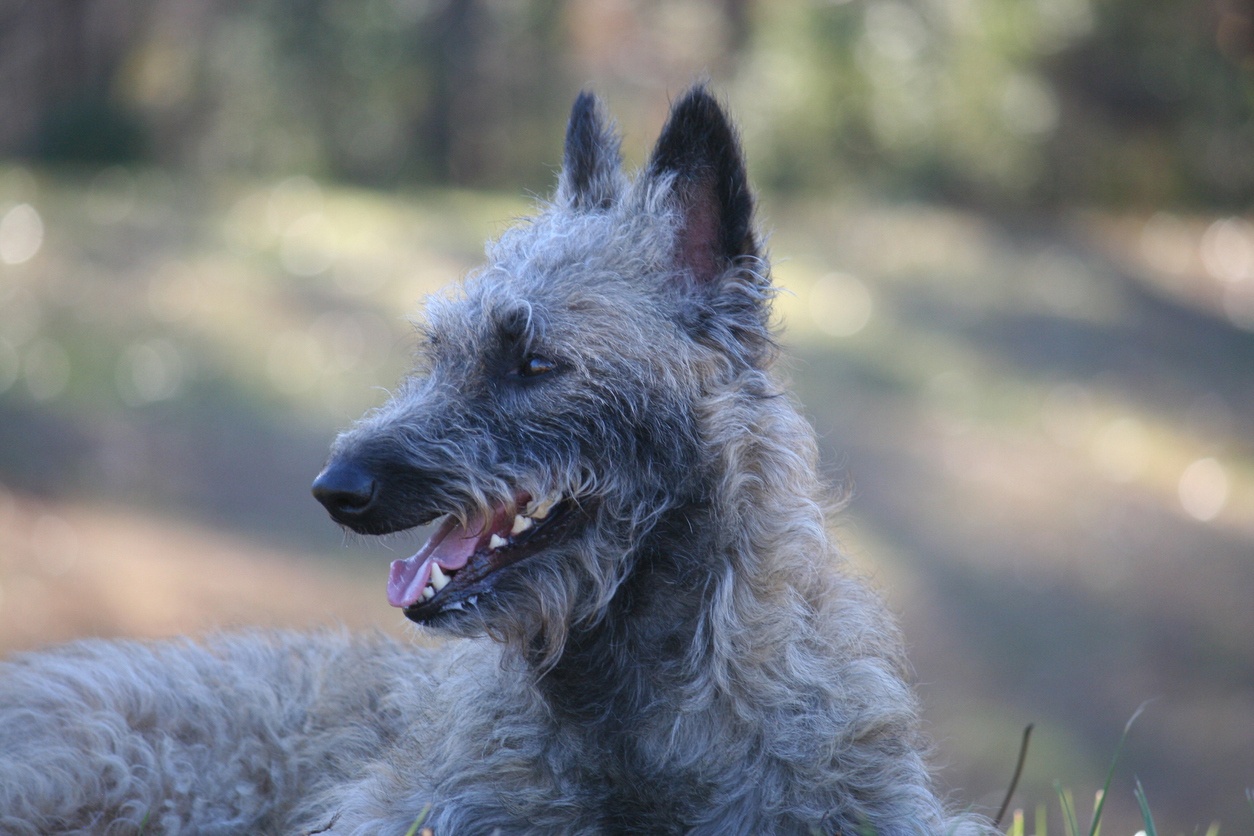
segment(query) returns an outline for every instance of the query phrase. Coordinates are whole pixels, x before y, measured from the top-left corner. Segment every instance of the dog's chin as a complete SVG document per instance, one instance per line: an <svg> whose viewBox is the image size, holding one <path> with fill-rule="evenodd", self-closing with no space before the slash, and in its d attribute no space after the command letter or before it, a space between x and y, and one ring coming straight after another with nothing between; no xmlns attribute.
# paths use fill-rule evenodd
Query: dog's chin
<svg viewBox="0 0 1254 836"><path fill-rule="evenodd" d="M522 514L507 516L515 523L508 528L482 532L473 549L460 567L450 569L431 557L425 558L431 565L430 582L417 581L423 588L417 600L409 601L413 594L392 603L399 606L407 618L416 623L455 634L478 633L490 628L493 613L499 610L504 597L522 593L519 575L527 570L528 564L565 545L578 535L587 518L585 510L572 499L563 499L544 509L542 520ZM398 565L406 561L398 561L393 567L393 584L397 583ZM515 522L520 518L528 520L530 524ZM429 549L429 543L415 559Z"/></svg>

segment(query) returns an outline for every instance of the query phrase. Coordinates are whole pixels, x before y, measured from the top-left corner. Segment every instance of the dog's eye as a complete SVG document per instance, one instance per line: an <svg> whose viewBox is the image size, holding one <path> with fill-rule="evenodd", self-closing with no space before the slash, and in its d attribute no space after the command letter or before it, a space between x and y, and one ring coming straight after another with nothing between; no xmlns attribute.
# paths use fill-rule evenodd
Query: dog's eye
<svg viewBox="0 0 1254 836"><path fill-rule="evenodd" d="M517 370L517 376L524 378L532 378L547 374L553 371L557 368L557 364L548 358L537 355L531 355L523 359Z"/></svg>

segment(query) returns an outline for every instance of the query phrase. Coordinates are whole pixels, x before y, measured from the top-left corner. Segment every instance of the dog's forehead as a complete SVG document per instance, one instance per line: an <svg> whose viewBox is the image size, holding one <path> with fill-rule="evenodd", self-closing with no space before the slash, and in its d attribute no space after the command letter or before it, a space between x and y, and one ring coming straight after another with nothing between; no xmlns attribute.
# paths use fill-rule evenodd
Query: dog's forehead
<svg viewBox="0 0 1254 836"><path fill-rule="evenodd" d="M612 273L627 279L634 275L642 278L670 264L676 231L673 219L665 214L657 214L635 200L627 200L606 211L590 212L573 212L554 206L528 222L509 229L487 248L488 261L521 276L566 276L575 281L583 270Z"/></svg>
<svg viewBox="0 0 1254 836"><path fill-rule="evenodd" d="M579 329L604 328L606 319L620 320L622 310L634 310L639 321L653 314L665 319L667 305L663 302L667 260L656 258L657 248L646 246L644 240L653 232L639 219L604 214L577 218L542 216L507 232L487 249L487 263L463 283L462 292L427 310L434 327L485 332L523 317L541 324Z"/></svg>

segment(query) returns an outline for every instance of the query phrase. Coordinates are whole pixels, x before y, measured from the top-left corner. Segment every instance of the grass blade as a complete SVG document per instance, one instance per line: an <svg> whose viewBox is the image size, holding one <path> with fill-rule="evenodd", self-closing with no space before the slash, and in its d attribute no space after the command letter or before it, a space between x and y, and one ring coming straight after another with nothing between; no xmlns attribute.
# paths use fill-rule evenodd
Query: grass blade
<svg viewBox="0 0 1254 836"><path fill-rule="evenodd" d="M1074 808L1074 804L1070 792L1064 789L1056 781L1055 788L1058 794L1063 815L1063 823L1068 836L1079 836L1079 830Z"/></svg>
<svg viewBox="0 0 1254 836"><path fill-rule="evenodd" d="M415 820L404 836L415 836L423 823L429 814L431 809L431 804L427 803L422 809Z"/></svg>
<svg viewBox="0 0 1254 836"><path fill-rule="evenodd" d="M1005 814L1008 809L1015 791L1021 778L1026 759L1030 738L1035 724L1028 724L1024 731L1015 768L1006 796L993 822L995 828L999 828Z"/></svg>
<svg viewBox="0 0 1254 836"><path fill-rule="evenodd" d="M1143 820L1145 824L1145 831L1146 836L1156 836L1156 830L1149 807L1148 802L1139 778L1136 778L1134 794L1140 807Z"/></svg>
<svg viewBox="0 0 1254 836"><path fill-rule="evenodd" d="M1147 700L1140 705L1126 723L1125 727L1116 747L1099 799L1095 805L1089 836L1097 836L1099 830L1101 817L1104 806L1104 800L1112 781L1119 758L1132 726L1151 701Z"/></svg>

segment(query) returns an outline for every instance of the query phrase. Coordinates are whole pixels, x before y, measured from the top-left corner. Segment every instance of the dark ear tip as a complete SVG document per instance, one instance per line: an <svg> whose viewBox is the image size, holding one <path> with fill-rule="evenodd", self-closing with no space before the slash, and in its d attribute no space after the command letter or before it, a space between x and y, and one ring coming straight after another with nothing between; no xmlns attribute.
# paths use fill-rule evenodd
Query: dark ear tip
<svg viewBox="0 0 1254 836"><path fill-rule="evenodd" d="M668 170L690 171L704 163L711 163L719 155L715 150L729 151L734 158L739 158L739 142L737 134L726 112L715 95L711 93L704 83L697 83L672 104L669 117L656 145L651 162L653 172Z"/></svg>
<svg viewBox="0 0 1254 836"><path fill-rule="evenodd" d="M562 174L559 179L559 199L578 209L608 208L616 198L619 187L618 181L620 161L617 136L596 95L585 89L577 95L573 104L566 132Z"/></svg>
<svg viewBox="0 0 1254 836"><path fill-rule="evenodd" d="M568 153L585 150L587 146L597 141L603 131L603 122L600 103L596 95L585 89L580 92L573 103L566 131L566 146Z"/></svg>
<svg viewBox="0 0 1254 836"><path fill-rule="evenodd" d="M573 125L577 122L581 122L596 116L599 108L599 101L597 96L588 89L582 89L576 97L572 106L569 123Z"/></svg>
<svg viewBox="0 0 1254 836"><path fill-rule="evenodd" d="M706 83L700 82L690 87L672 106L672 113L686 113L690 112L702 115L709 115L711 111L716 112L719 117L725 118L722 107L715 95L711 93Z"/></svg>
<svg viewBox="0 0 1254 836"><path fill-rule="evenodd" d="M678 196L685 216L682 247L695 275L708 279L714 277L737 256L757 255L756 242L752 233L753 201L744 167L738 134L724 108L703 83L697 83L672 104L670 115L657 141L648 169L651 176L671 175L676 178Z"/></svg>

